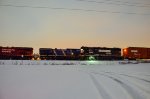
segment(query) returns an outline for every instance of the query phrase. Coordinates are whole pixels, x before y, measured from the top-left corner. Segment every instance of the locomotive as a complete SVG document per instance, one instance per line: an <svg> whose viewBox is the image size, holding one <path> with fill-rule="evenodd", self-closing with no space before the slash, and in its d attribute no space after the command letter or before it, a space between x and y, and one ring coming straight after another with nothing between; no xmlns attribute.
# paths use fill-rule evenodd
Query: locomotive
<svg viewBox="0 0 150 99"><path fill-rule="evenodd" d="M122 59L121 52L121 48L114 48L100 47L86 47L82 46L81 49L82 52L81 52L83 56L84 60L86 60L93 57L94 59L99 60L121 60Z"/></svg>
<svg viewBox="0 0 150 99"><path fill-rule="evenodd" d="M60 49L54 48L56 49L48 48L40 48L39 51L40 55L40 59L43 60L79 60L80 58L80 49Z"/></svg>

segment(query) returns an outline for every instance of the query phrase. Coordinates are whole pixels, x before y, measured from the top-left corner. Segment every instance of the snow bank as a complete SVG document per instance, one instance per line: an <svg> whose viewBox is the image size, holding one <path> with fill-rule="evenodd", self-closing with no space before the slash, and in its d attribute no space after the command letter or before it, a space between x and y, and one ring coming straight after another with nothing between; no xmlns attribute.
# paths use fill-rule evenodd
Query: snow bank
<svg viewBox="0 0 150 99"><path fill-rule="evenodd" d="M65 61L61 60L63 61L53 60L44 60L40 61L30 60L0 60L0 65L109 65L124 64L135 64L139 62L135 61Z"/></svg>

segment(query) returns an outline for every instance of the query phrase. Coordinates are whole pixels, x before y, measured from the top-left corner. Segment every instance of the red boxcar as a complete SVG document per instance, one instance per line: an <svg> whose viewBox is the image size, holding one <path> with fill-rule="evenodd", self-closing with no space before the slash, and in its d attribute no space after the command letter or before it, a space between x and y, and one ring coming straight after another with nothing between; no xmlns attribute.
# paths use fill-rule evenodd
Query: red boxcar
<svg viewBox="0 0 150 99"><path fill-rule="evenodd" d="M150 48L138 47L127 47L129 48L124 48L123 51L123 57L127 59L150 59Z"/></svg>
<svg viewBox="0 0 150 99"><path fill-rule="evenodd" d="M27 47L0 47L0 59L13 59L22 60L23 59L28 60L32 59L33 55L33 48Z"/></svg>

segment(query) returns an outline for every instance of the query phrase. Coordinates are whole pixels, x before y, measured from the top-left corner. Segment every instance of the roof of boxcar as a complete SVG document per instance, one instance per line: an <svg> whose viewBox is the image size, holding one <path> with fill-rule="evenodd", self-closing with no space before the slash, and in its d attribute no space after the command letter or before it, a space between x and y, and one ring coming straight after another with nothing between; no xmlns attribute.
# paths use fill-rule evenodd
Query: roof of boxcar
<svg viewBox="0 0 150 99"><path fill-rule="evenodd" d="M130 48L149 48L147 47L127 47Z"/></svg>
<svg viewBox="0 0 150 99"><path fill-rule="evenodd" d="M2 48L15 48L20 49L18 48L23 49L34 49L31 47L4 47L0 46Z"/></svg>

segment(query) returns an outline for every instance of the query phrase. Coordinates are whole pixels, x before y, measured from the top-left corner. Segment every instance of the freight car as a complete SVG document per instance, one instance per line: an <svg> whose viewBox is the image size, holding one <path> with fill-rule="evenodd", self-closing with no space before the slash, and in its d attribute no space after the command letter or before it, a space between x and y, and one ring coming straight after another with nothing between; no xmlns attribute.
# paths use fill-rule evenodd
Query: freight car
<svg viewBox="0 0 150 99"><path fill-rule="evenodd" d="M137 59L150 59L150 48L140 47L127 47L129 48L124 48L123 51L123 57L126 59L134 60Z"/></svg>
<svg viewBox="0 0 150 99"><path fill-rule="evenodd" d="M31 60L33 55L33 48L27 47L0 47L0 59L3 60L7 60L5 59L9 60L7 59L18 60Z"/></svg>
<svg viewBox="0 0 150 99"><path fill-rule="evenodd" d="M122 59L121 52L121 48L113 48L99 47L83 47L85 46L81 47L81 51L82 59L85 60L89 59L90 57L92 60L91 56L92 57L94 58L92 59L101 60L121 60Z"/></svg>

